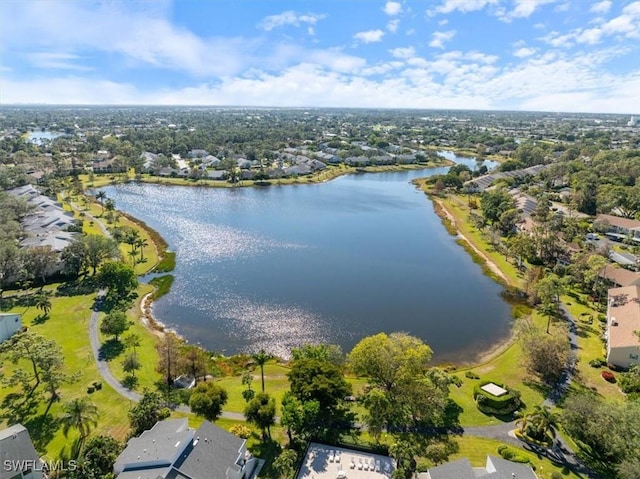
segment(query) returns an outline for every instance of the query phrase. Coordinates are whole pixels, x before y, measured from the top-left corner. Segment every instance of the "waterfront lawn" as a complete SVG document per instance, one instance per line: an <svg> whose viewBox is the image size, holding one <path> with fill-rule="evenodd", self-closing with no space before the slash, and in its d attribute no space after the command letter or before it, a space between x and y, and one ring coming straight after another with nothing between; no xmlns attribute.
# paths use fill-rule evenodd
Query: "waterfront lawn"
<svg viewBox="0 0 640 479"><path fill-rule="evenodd" d="M77 432L71 431L68 438L63 437L62 430L57 420L62 413L63 404L77 397L88 397L98 408L99 415L97 427L93 433L110 435L120 440L124 439L129 429L127 413L128 405L121 397L104 382L98 372L89 341L88 329L91 310L95 295L63 297L52 296L52 308L48 320L37 319L41 312L33 307L26 309L22 307L14 308L11 312L23 314L23 324L36 333L56 341L62 349L64 357L64 370L66 374L75 376L75 382L63 384L59 389L61 401L54 402L45 421L42 417L48 403L48 395L41 385L38 389L43 392L43 397L31 413L20 419L24 425L28 427L39 451L49 459L57 459L62 451L78 436ZM87 394L87 387L94 381L102 381L102 388L91 394ZM16 367L6 362L3 366L4 373L8 375ZM10 389L4 388L3 395L16 392L16 388ZM10 411L4 410L5 415Z"/></svg>
<svg viewBox="0 0 640 479"><path fill-rule="evenodd" d="M153 290L153 287L147 284L141 284L137 290L138 298L134 307L127 312L127 317L130 322L130 327L121 337L120 344L114 342L111 338L99 333L101 345L107 343L108 350L112 351L114 355L113 359L109 361L109 368L115 378L122 382L128 374L123 371L122 363L124 359L132 350L126 350L122 345L122 339L130 334L137 334L140 339L140 345L135 349L142 368L136 372L137 384L132 389L141 393L145 388L156 390L158 382L162 379L156 368L158 361L158 355L156 347L160 338L144 326L139 319L141 317L140 304L142 297ZM101 319L105 316L101 313Z"/></svg>
<svg viewBox="0 0 640 479"><path fill-rule="evenodd" d="M523 277L521 272L500 253L496 251L484 233L469 222L468 218L469 214L469 209L466 205L466 196L456 195L436 198L456 220L456 227L468 241L485 254L502 272L507 278L510 286L523 287Z"/></svg>
<svg viewBox="0 0 640 479"><path fill-rule="evenodd" d="M463 382L460 388L452 386L450 396L462 409L459 419L461 425L468 426L491 425L513 420L511 416L504 418L487 415L479 411L473 398L473 388L480 380L490 380L502 383L509 387L520 391L522 400L527 410L531 410L534 406L539 405L543 402L547 388L526 374L521 366L522 360L522 347L517 339L505 349L485 363L456 370L454 374ZM539 327L544 327L546 319L534 312L531 316L531 320ZM553 324L552 334L557 328L557 334L565 334L564 330L561 325ZM481 379L472 379L465 376L467 372L475 374Z"/></svg>
<svg viewBox="0 0 640 479"><path fill-rule="evenodd" d="M132 228L138 231L140 238L146 241L147 245L143 247L144 258L144 262L136 262L134 266L134 270L137 275L144 275L153 269L159 261L159 253L155 244L149 233L142 227L122 215L119 215L118 225L127 226ZM104 234L96 222L101 222L107 229L115 225L108 225L106 221L101 215L102 209L99 203L91 202L88 206L88 213L95 217L95 221L89 217L85 217L85 224L89 224L90 229L84 231L92 234ZM132 260L128 253L131 251L131 246L125 243L120 243L120 251L125 263L131 264ZM94 221L94 225L90 225L90 221ZM140 259L139 253L135 258Z"/></svg>
<svg viewBox="0 0 640 479"><path fill-rule="evenodd" d="M505 443L496 440L472 436L462 436L454 438L459 446L459 452L449 457L449 461L467 457L473 467L485 467L487 455L500 456L496 449ZM550 479L553 472L559 472L565 479L578 479L582 477L566 469L561 465L557 465L545 458L527 450L509 444L508 447L518 452L518 454L527 457L535 467L535 472L539 479Z"/></svg>
<svg viewBox="0 0 640 479"><path fill-rule="evenodd" d="M288 366L277 363L274 359L265 365L265 392L276 399L277 413L279 415L281 405L282 397L289 388L289 384L287 375L290 370ZM236 375L215 380L228 392L228 400L224 408L225 411L243 413L246 403L241 393L247 388L242 383L242 375ZM354 397L359 394L367 383L364 378L346 377L347 381L352 384ZM261 392L261 381L260 368L256 367L252 372L253 380L251 387L256 393ZM359 413L363 411L354 402L353 410Z"/></svg>

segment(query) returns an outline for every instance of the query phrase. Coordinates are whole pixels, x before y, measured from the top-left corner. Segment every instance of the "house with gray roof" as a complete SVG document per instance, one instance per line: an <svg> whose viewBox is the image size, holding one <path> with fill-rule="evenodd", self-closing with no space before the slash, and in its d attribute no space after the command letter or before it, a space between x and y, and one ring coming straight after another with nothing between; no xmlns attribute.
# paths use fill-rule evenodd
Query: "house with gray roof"
<svg viewBox="0 0 640 479"><path fill-rule="evenodd" d="M31 440L28 430L22 424L16 424L0 431L0 479L42 479L42 467L39 456Z"/></svg>
<svg viewBox="0 0 640 479"><path fill-rule="evenodd" d="M6 340L12 337L14 334L22 329L21 314L0 313L0 344Z"/></svg>
<svg viewBox="0 0 640 479"><path fill-rule="evenodd" d="M512 462L504 459L492 456L487 456L485 467L472 467L468 459L464 458L431 468L427 473L418 474L418 479L527 479L537 479L537 475L529 465Z"/></svg>
<svg viewBox="0 0 640 479"><path fill-rule="evenodd" d="M257 475L263 463L249 452L246 447L246 440L237 437L208 421L204 421L199 428L195 430L188 427L188 422L186 418L161 421L140 436L129 440L125 449L116 460L113 470L119 479L252 479Z"/></svg>

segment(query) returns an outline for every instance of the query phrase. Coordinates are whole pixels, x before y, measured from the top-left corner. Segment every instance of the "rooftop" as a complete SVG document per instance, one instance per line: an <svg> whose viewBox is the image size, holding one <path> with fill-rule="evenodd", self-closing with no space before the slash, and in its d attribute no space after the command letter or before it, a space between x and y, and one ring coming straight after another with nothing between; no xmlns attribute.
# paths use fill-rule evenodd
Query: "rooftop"
<svg viewBox="0 0 640 479"><path fill-rule="evenodd" d="M390 479L394 468L391 458L381 455L356 451L349 449L336 447L315 443L310 443L301 468L296 479L336 479L340 478L353 479Z"/></svg>
<svg viewBox="0 0 640 479"><path fill-rule="evenodd" d="M609 305L608 314L609 318L608 339L610 347L617 347L640 346L640 338L635 335L634 331L640 330L640 287L636 285L610 289L608 294L609 298ZM613 321L615 317L615 325Z"/></svg>

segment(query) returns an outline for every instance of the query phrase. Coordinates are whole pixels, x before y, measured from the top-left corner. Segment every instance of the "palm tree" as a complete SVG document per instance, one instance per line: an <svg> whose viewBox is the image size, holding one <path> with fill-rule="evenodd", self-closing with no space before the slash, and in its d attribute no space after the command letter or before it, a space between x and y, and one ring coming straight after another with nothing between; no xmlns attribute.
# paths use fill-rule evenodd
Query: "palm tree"
<svg viewBox="0 0 640 479"><path fill-rule="evenodd" d="M35 306L39 309L44 313L44 317L48 316L52 308L52 304L48 294L43 293L36 295L35 302Z"/></svg>
<svg viewBox="0 0 640 479"><path fill-rule="evenodd" d="M261 372L261 378L262 392L266 391L265 390L264 375L264 366L268 360L269 360L273 357L270 354L266 353L264 349L261 349L259 352L252 355L252 358L255 363L260 366Z"/></svg>
<svg viewBox="0 0 640 479"><path fill-rule="evenodd" d="M109 198L105 201L104 206L104 208L108 211L113 212L115 209L115 202L113 199Z"/></svg>
<svg viewBox="0 0 640 479"><path fill-rule="evenodd" d="M140 239L137 239L135 244L138 249L139 247L140 253L140 262L144 262L144 253L143 248L148 246L149 244L147 240L143 238L138 238Z"/></svg>
<svg viewBox="0 0 640 479"><path fill-rule="evenodd" d="M100 214L104 214L104 200L105 200L107 196L105 192L103 191L99 191L96 195L96 199L98 200L100 204L102 209L102 213Z"/></svg>
<svg viewBox="0 0 640 479"><path fill-rule="evenodd" d="M80 442L83 443L93 427L97 425L98 410L96 406L85 397L75 399L69 402L64 405L64 414L61 419L63 426L63 433L66 438L71 428L79 430L80 435Z"/></svg>
<svg viewBox="0 0 640 479"><path fill-rule="evenodd" d="M530 415L521 411L517 411L514 415L517 419L516 418L515 424L520 426L520 432L526 435L526 431L529 424Z"/></svg>
<svg viewBox="0 0 640 479"><path fill-rule="evenodd" d="M535 406L531 416L532 420L532 426L535 430L535 434L538 439L544 439L549 435L554 438L556 434L556 429L559 424L559 418L558 414L552 412L551 407L543 405L541 406Z"/></svg>

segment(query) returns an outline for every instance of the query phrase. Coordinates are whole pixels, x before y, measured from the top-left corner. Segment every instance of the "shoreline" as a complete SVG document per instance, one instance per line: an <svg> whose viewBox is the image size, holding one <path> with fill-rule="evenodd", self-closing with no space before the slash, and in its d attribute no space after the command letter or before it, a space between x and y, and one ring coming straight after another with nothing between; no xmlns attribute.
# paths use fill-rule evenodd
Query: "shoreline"
<svg viewBox="0 0 640 479"><path fill-rule="evenodd" d="M370 166L356 167L343 165L330 167L330 171L324 170L318 175L308 175L292 178L281 178L262 180L241 180L232 184L225 180L193 179L177 177L163 177L147 175L138 180L129 178L123 182L134 182L172 186L182 186L212 188L243 188L252 187L263 188L296 185L314 185L326 183L340 177L353 174L395 172L410 171L453 166L455 163L447 159L443 159L438 162ZM321 177L324 171L327 177Z"/></svg>
<svg viewBox="0 0 640 479"><path fill-rule="evenodd" d="M499 267L483 252L476 247L462 232L458 227L454 216L441 201L425 191L423 191L430 200L434 206L434 211L438 216L449 233L459 239L456 242L468 252L470 250L482 260L483 271L492 279L505 288L505 289L517 287L517 285L513 285ZM490 362L500 356L505 352L515 343L516 337L513 326L505 338L491 345L487 350L477 353L470 361L452 364L458 366L457 370L466 370L481 366Z"/></svg>
<svg viewBox="0 0 640 479"><path fill-rule="evenodd" d="M474 255L481 260L481 265L485 273L492 279L502 285L505 289L517 286L511 284L508 278L496 264L467 238L458 227L454 216L440 200L422 189L424 193L434 206L434 211L440 218L445 228L472 257L475 262ZM144 327L157 337L160 338L169 333L188 343L187 339L176 330L168 327L153 314L153 298L154 291L144 295L140 302L140 320ZM468 361L446 363L456 367L456 370L464 370L484 365L504 353L515 341L514 332L512 328L508 335L503 339L489 346L486 350L478 352ZM442 164L429 166L419 165L404 165L400 168L396 165L392 165L388 168L373 171L364 169L356 168L351 171L345 171L337 175L319 182L287 183L285 184L321 184L332 180L340 176L351 174L385 172L434 168L454 164L449 159ZM160 249L157 240L166 246L166 242L159 232L153 230L143 221L128 214L124 213L129 219L148 231L152 237L156 249L166 251L166 247ZM217 186L204 184L186 184L172 183L176 186ZM244 187L255 186L259 185L237 185ZM152 268L145 274L154 272Z"/></svg>

